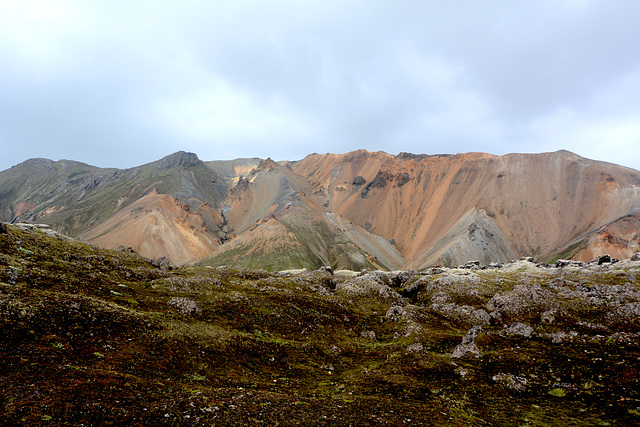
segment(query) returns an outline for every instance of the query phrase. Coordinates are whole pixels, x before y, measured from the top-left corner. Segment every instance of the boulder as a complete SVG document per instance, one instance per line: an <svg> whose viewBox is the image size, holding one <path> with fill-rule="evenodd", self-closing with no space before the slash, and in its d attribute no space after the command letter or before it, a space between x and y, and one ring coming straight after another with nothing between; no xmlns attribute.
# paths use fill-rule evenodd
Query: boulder
<svg viewBox="0 0 640 427"><path fill-rule="evenodd" d="M368 330L366 331L362 331L360 335L361 337L371 339L369 340L375 341L376 339L376 335L374 331L372 330Z"/></svg>
<svg viewBox="0 0 640 427"><path fill-rule="evenodd" d="M403 329L395 333L394 334L394 340L398 339L402 337L409 337L423 333L423 327L418 323L414 321L409 319L407 320Z"/></svg>
<svg viewBox="0 0 640 427"><path fill-rule="evenodd" d="M392 305L386 313L385 318L396 321L400 319L405 313L404 307L396 305Z"/></svg>
<svg viewBox="0 0 640 427"><path fill-rule="evenodd" d="M480 265L481 265L479 260L472 260L474 261L469 261L463 265L458 268L466 269L470 269L475 270L480 269Z"/></svg>
<svg viewBox="0 0 640 427"><path fill-rule="evenodd" d="M599 257L598 258L597 264L600 265L604 264L605 263L611 263L612 261L610 255L606 254Z"/></svg>
<svg viewBox="0 0 640 427"><path fill-rule="evenodd" d="M511 319L525 320L523 319L533 320L541 314L549 309L557 306L557 296L553 293L543 288L539 285L516 285L511 292L503 294L495 294L486 305L487 310L494 319L508 322Z"/></svg>
<svg viewBox="0 0 640 427"><path fill-rule="evenodd" d="M506 334L511 336L515 335L522 336L528 339L532 335L533 331L532 327L523 323L518 322L507 326L505 326L505 330Z"/></svg>
<svg viewBox="0 0 640 427"><path fill-rule="evenodd" d="M551 309L546 311L541 314L541 319L540 319L543 323L552 324L554 323L556 319L555 320L556 311L555 309Z"/></svg>
<svg viewBox="0 0 640 427"><path fill-rule="evenodd" d="M336 291L343 293L349 296L376 296L384 298L400 299L400 295L390 287L391 281L381 272L369 272L346 281L342 283L336 284Z"/></svg>
<svg viewBox="0 0 640 427"><path fill-rule="evenodd" d="M505 265L502 263L498 263L492 262L482 267L482 269L500 269Z"/></svg>
<svg viewBox="0 0 640 427"><path fill-rule="evenodd" d="M175 307L180 313L185 314L194 314L201 313L201 309L193 299L185 297L175 297L168 301L168 305Z"/></svg>
<svg viewBox="0 0 640 427"><path fill-rule="evenodd" d="M517 391L526 391L527 379L524 377L515 376L511 374L500 373L492 376L492 380L503 385L507 388Z"/></svg>
<svg viewBox="0 0 640 427"><path fill-rule="evenodd" d="M576 331L572 331L568 332L561 331L554 334L552 334L552 343L557 344L575 341L578 336L578 334Z"/></svg>
<svg viewBox="0 0 640 427"><path fill-rule="evenodd" d="M489 314L484 309L477 309L471 306L464 305L462 306L451 303L445 304L440 304L434 303L431 307L433 310L444 316L448 319L464 323L475 325L489 325L491 318Z"/></svg>
<svg viewBox="0 0 640 427"><path fill-rule="evenodd" d="M586 263L579 261L577 261L560 259L556 261L555 266L555 267L560 268L569 267L567 266L574 267L584 267Z"/></svg>
<svg viewBox="0 0 640 427"><path fill-rule="evenodd" d="M325 272L330 274L331 275L335 274L331 266L322 266L316 271L323 273Z"/></svg>
<svg viewBox="0 0 640 427"><path fill-rule="evenodd" d="M387 277L391 280L391 285L395 288L401 288L406 283L413 277L415 276L415 272L411 271L398 271L400 272L387 273Z"/></svg>
<svg viewBox="0 0 640 427"><path fill-rule="evenodd" d="M152 265L162 270L167 270L169 267L169 263L168 259L164 256L152 261Z"/></svg>
<svg viewBox="0 0 640 427"><path fill-rule="evenodd" d="M481 356L480 350L474 342L479 333L482 331L482 327L479 325L474 325L462 339L462 342L454 350L450 358L480 358Z"/></svg>
<svg viewBox="0 0 640 427"><path fill-rule="evenodd" d="M425 347L421 344L419 343L415 343L407 346L406 349L407 353L419 353L423 352L424 348Z"/></svg>

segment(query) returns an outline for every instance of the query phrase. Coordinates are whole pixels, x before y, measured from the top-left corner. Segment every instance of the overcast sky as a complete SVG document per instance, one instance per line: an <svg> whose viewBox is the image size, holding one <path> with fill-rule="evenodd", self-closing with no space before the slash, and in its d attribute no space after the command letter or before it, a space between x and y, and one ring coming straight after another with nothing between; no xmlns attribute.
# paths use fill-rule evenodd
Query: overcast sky
<svg viewBox="0 0 640 427"><path fill-rule="evenodd" d="M584 156L640 169L640 1L595 0L473 1L388 0L254 1L181 1L139 0L115 1L0 0L0 171L32 157L78 160L101 167L130 167L156 160L178 150L195 152L203 160L257 157L296 161L313 152L341 153L357 149L434 154L478 151L496 154L569 150Z"/></svg>

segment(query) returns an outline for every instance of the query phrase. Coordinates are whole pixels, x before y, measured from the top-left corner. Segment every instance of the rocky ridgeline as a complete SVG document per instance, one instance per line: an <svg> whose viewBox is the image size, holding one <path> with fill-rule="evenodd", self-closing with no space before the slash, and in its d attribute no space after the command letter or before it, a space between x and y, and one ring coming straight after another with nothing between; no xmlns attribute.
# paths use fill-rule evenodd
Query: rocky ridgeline
<svg viewBox="0 0 640 427"><path fill-rule="evenodd" d="M606 254L588 263L560 259L553 265L537 264L529 257L508 263L481 265L477 260L456 268L432 268L421 272L409 271L392 272L374 271L333 271L327 267L317 271L295 270L280 272L281 275L294 275L300 280L310 280L319 292L329 295L333 293L352 299L371 297L388 300L391 304L384 319L404 323L404 328L395 336L408 337L422 330L421 319L435 314L450 322L470 328L452 354L452 358L481 357L481 351L474 342L478 334L487 333L546 340L551 344L591 341L637 341L640 337L640 292L636 277L640 277L640 253L636 253L630 260L615 260ZM485 326L493 326L493 332L482 332ZM372 336L368 331L363 336Z"/></svg>

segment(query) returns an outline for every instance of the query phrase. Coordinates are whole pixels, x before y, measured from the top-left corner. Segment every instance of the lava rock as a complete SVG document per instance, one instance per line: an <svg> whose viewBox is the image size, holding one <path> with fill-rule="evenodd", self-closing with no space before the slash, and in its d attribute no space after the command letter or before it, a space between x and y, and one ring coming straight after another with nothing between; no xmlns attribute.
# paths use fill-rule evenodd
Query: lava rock
<svg viewBox="0 0 640 427"><path fill-rule="evenodd" d="M201 309L193 299L185 297L175 297L168 301L168 305L173 306L182 314L195 314L203 312Z"/></svg>
<svg viewBox="0 0 640 427"><path fill-rule="evenodd" d="M168 260L164 255L156 260L153 260L152 263L155 267L160 269L163 270L167 270L169 267L169 262Z"/></svg>
<svg viewBox="0 0 640 427"><path fill-rule="evenodd" d="M539 285L516 285L511 291L503 294L495 294L486 305L486 308L494 319L500 321L509 321L509 319L527 319L532 320L545 311L557 306L557 296L553 293L543 288Z"/></svg>
<svg viewBox="0 0 640 427"><path fill-rule="evenodd" d="M526 391L527 379L523 377L515 376L511 374L499 373L492 377L493 381L501 384L510 389L517 391Z"/></svg>
<svg viewBox="0 0 640 427"><path fill-rule="evenodd" d="M481 356L480 350L474 342L476 338L482 330L482 327L479 325L474 325L462 339L462 341L454 350L450 358L480 358Z"/></svg>
<svg viewBox="0 0 640 427"><path fill-rule="evenodd" d="M505 326L505 331L507 335L518 335L523 337L528 338L532 335L533 331L532 327L523 323L518 322L507 326Z"/></svg>
<svg viewBox="0 0 640 427"><path fill-rule="evenodd" d="M460 268L465 269L469 269L476 270L480 268L480 261L478 260L473 260L475 261L470 261L459 267Z"/></svg>
<svg viewBox="0 0 640 427"><path fill-rule="evenodd" d="M409 353L419 353L423 352L424 348L424 347L422 344L418 343L413 343L415 344L411 344L406 347L406 351Z"/></svg>
<svg viewBox="0 0 640 427"><path fill-rule="evenodd" d="M612 261L610 255L606 254L599 257L597 263L598 265L602 265L604 263L611 263Z"/></svg>
<svg viewBox="0 0 640 427"><path fill-rule="evenodd" d="M376 339L376 335L375 332L371 330L369 330L361 332L360 336L364 338L367 338L373 341L377 340Z"/></svg>
<svg viewBox="0 0 640 427"><path fill-rule="evenodd" d="M462 306L451 303L440 304L435 303L430 306L433 310L442 315L448 319L469 324L489 325L491 320L490 316L484 309L477 309L471 306L464 305Z"/></svg>
<svg viewBox="0 0 640 427"><path fill-rule="evenodd" d="M555 266L557 268L563 268L568 266L573 267L584 267L586 263L579 261L577 261L560 259L556 261Z"/></svg>
<svg viewBox="0 0 640 427"><path fill-rule="evenodd" d="M386 313L385 318L398 321L397 320L406 312L402 306L392 305Z"/></svg>

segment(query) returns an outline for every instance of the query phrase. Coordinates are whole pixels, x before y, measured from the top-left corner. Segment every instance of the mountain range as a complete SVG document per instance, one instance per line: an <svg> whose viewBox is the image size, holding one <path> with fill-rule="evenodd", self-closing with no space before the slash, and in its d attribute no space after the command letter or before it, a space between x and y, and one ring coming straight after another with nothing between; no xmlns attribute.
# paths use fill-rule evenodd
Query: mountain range
<svg viewBox="0 0 640 427"><path fill-rule="evenodd" d="M336 269L418 270L437 265L456 266L475 259L484 264L505 262L527 256L547 263L559 258L587 261L606 253L616 258L628 258L640 249L640 172L629 168L584 158L564 150L552 153L495 155L476 152L452 155L392 154L360 150L343 154L312 154L297 162L252 158L223 161L202 161L193 153L177 152L155 162L128 169L100 168L69 160L30 159L0 173L0 221L48 224L55 230L106 248L130 247L147 258L165 258L173 264L227 265L275 270L331 266Z"/></svg>

